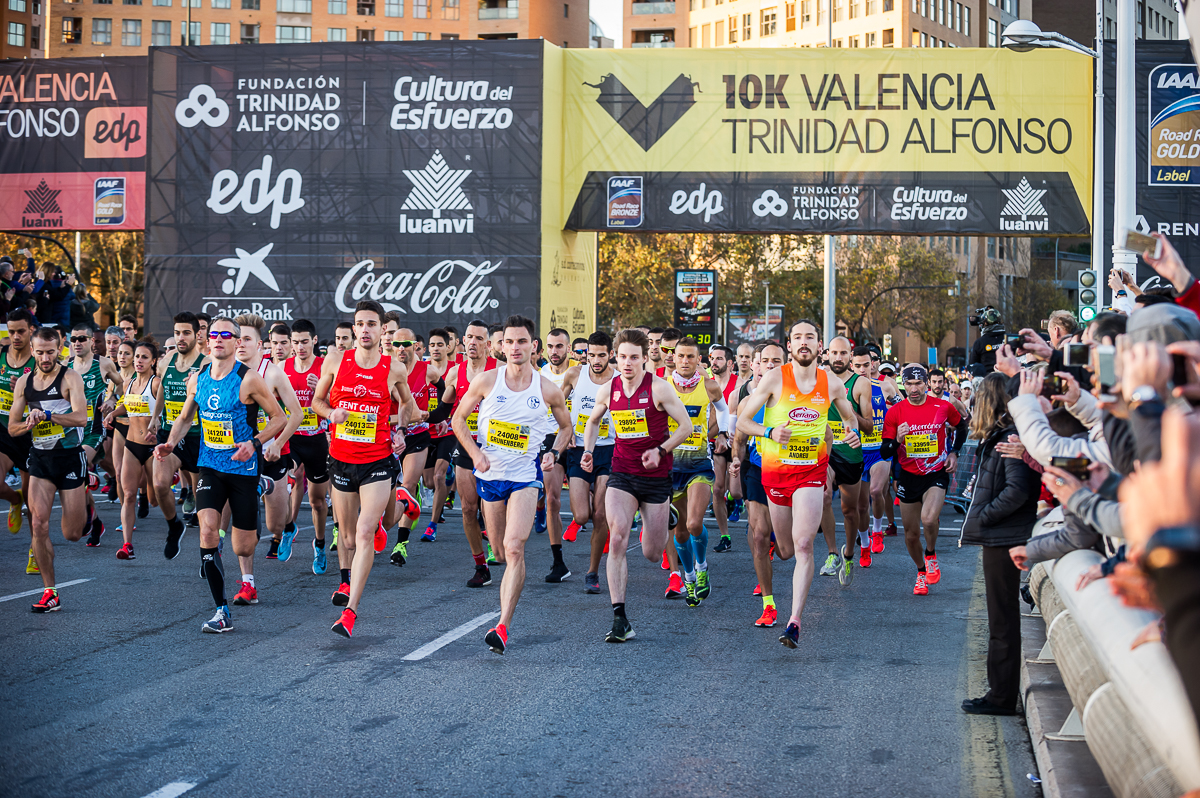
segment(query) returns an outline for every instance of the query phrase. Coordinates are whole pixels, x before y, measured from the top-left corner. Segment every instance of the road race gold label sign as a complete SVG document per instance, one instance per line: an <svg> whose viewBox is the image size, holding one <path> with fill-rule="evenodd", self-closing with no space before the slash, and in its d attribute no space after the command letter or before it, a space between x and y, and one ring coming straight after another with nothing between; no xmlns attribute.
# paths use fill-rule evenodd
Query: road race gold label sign
<svg viewBox="0 0 1200 798"><path fill-rule="evenodd" d="M954 234L1083 235L1089 231L1092 153L1092 67L1090 58L1062 51L1022 53L994 49L854 50L820 48L704 51L565 51L563 207L569 229L599 230L629 226L612 208L637 185L640 230Z"/></svg>

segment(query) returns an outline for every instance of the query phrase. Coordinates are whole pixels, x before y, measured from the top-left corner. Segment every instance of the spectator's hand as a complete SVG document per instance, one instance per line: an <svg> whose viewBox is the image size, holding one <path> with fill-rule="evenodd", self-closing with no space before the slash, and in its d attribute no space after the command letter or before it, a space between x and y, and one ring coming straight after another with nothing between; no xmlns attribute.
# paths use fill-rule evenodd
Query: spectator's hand
<svg viewBox="0 0 1200 798"><path fill-rule="evenodd" d="M1015 434L1010 434L1005 442L998 443L994 449L1000 453L1002 457L1012 459L1022 459L1026 450L1025 446L1021 442L1019 436Z"/></svg>
<svg viewBox="0 0 1200 798"><path fill-rule="evenodd" d="M1200 523L1200 417L1173 407L1168 409L1162 417L1162 454L1160 462L1143 463L1138 471L1124 480L1119 490L1120 510L1130 561L1138 558L1151 535L1160 528Z"/></svg>
<svg viewBox="0 0 1200 798"><path fill-rule="evenodd" d="M11 302L15 294L16 288L9 288L4 294L5 300Z"/></svg>
<svg viewBox="0 0 1200 798"><path fill-rule="evenodd" d="M1162 641L1163 626L1162 628L1163 618L1152 621L1140 630L1130 645L1130 649L1133 650L1147 643L1158 642Z"/></svg>
<svg viewBox="0 0 1200 798"><path fill-rule="evenodd" d="M1060 401L1069 406L1073 405L1078 402L1081 392L1081 388L1079 383L1071 373L1067 372L1056 372L1056 376L1060 378L1066 386L1065 393L1051 396L1051 401Z"/></svg>
<svg viewBox="0 0 1200 798"><path fill-rule="evenodd" d="M1044 380L1040 369L1027 369L1020 372L1020 380L1019 395L1027 395L1040 396L1043 386Z"/></svg>
<svg viewBox="0 0 1200 798"><path fill-rule="evenodd" d="M1020 332L1023 338L1023 342L1020 348L1023 352L1033 355L1041 360L1049 360L1053 351L1052 347L1035 331L1030 328L1023 328Z"/></svg>
<svg viewBox="0 0 1200 798"><path fill-rule="evenodd" d="M1069 498L1085 485L1081 481L1069 473L1059 468L1052 466L1046 466L1042 479L1044 485L1060 504L1065 506Z"/></svg>
<svg viewBox="0 0 1200 798"><path fill-rule="evenodd" d="M1113 294L1115 294L1126 287L1125 286L1121 276L1124 272L1123 270L1114 267L1110 269L1108 280L1108 284Z"/></svg>
<svg viewBox="0 0 1200 798"><path fill-rule="evenodd" d="M65 279L66 285L73 287L79 282L74 274L69 274Z"/></svg>
<svg viewBox="0 0 1200 798"><path fill-rule="evenodd" d="M1102 564L1096 563L1080 574L1077 580L1075 587L1076 592L1081 591L1093 582L1103 578Z"/></svg>
<svg viewBox="0 0 1200 798"><path fill-rule="evenodd" d="M1129 402L1135 389L1141 386L1150 385L1162 396L1167 395L1167 383L1172 371L1172 362L1165 348L1157 342L1149 341L1131 344L1124 354L1121 386L1124 399Z"/></svg>
<svg viewBox="0 0 1200 798"><path fill-rule="evenodd" d="M1023 545L1013 547L1009 549L1010 557L1015 565L1019 570L1026 571L1030 570L1028 563L1028 557L1026 551L1026 547Z"/></svg>
<svg viewBox="0 0 1200 798"><path fill-rule="evenodd" d="M1187 399L1194 404L1200 403L1200 342L1194 341L1182 341L1170 344L1166 348L1167 353L1171 355L1182 355L1186 358L1189 369L1188 382L1185 386L1176 386L1173 390L1173 395Z"/></svg>
<svg viewBox="0 0 1200 798"><path fill-rule="evenodd" d="M1126 606L1133 608L1155 610L1161 612L1162 608L1156 596L1153 584L1141 567L1131 562L1124 562L1116 565L1109 583L1113 594L1119 597Z"/></svg>
<svg viewBox="0 0 1200 798"><path fill-rule="evenodd" d="M1185 292L1194 279L1174 248L1165 236L1156 232L1150 234L1163 242L1161 259L1155 259L1151 251L1142 252L1143 260L1157 272L1161 277L1169 282L1181 294Z"/></svg>
<svg viewBox="0 0 1200 798"><path fill-rule="evenodd" d="M1020 372L1020 365L1013 354L1012 349L1006 344L1002 344L996 351L996 370L1004 374L1009 377L1013 377Z"/></svg>

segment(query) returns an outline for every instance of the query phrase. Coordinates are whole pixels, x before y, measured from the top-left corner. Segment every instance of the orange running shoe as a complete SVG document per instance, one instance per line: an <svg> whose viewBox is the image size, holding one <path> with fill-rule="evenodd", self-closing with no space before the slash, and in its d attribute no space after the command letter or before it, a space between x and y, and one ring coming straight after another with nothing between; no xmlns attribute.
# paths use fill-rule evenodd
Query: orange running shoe
<svg viewBox="0 0 1200 798"><path fill-rule="evenodd" d="M670 570L670 565L666 549L664 549L660 566L662 570Z"/></svg>
<svg viewBox="0 0 1200 798"><path fill-rule="evenodd" d="M387 532L380 520L374 539L374 553L380 553L386 548L387 540Z"/></svg>
<svg viewBox="0 0 1200 798"><path fill-rule="evenodd" d="M913 595L928 595L928 589L926 579L926 572L918 572L916 581L913 592Z"/></svg>
<svg viewBox="0 0 1200 798"><path fill-rule="evenodd" d="M357 617L355 611L348 608L342 612L338 621L331 627L332 631L347 638L352 636L354 625Z"/></svg>
<svg viewBox="0 0 1200 798"><path fill-rule="evenodd" d="M239 606L246 606L258 603L257 591L255 587L251 586L249 582L242 582L241 588L235 597L232 603Z"/></svg>
<svg viewBox="0 0 1200 798"><path fill-rule="evenodd" d="M777 608L773 605L764 608L762 616L753 624L757 627L772 627L776 625L777 621Z"/></svg>
<svg viewBox="0 0 1200 798"><path fill-rule="evenodd" d="M927 576L926 581L928 585L933 585L939 583L941 575L940 568L936 556L931 557L927 556L925 559Z"/></svg>
<svg viewBox="0 0 1200 798"><path fill-rule="evenodd" d="M502 624L489 630L485 636L485 642L492 651L498 654L504 654L507 642L507 628Z"/></svg>
<svg viewBox="0 0 1200 798"><path fill-rule="evenodd" d="M871 566L872 562L871 547L860 547L860 554L858 564L860 568L867 568Z"/></svg>
<svg viewBox="0 0 1200 798"><path fill-rule="evenodd" d="M343 582L333 594L331 598L333 605L344 607L348 605L350 590L350 584Z"/></svg>
<svg viewBox="0 0 1200 798"><path fill-rule="evenodd" d="M683 597L685 590L682 577L679 573L672 573L669 582L668 586L665 592L665 598L672 599Z"/></svg>
<svg viewBox="0 0 1200 798"><path fill-rule="evenodd" d="M752 595L757 597L761 597L762 593L761 584L758 584L754 589Z"/></svg>
<svg viewBox="0 0 1200 798"><path fill-rule="evenodd" d="M883 539L884 535L883 531L871 533L870 538L871 542L870 547L872 553L882 553L885 549L885 545Z"/></svg>
<svg viewBox="0 0 1200 798"><path fill-rule="evenodd" d="M573 542L577 539L577 534L583 527L574 520L573 520L564 531L562 537L564 541Z"/></svg>
<svg viewBox="0 0 1200 798"><path fill-rule="evenodd" d="M131 543L124 543L121 548L116 553L116 559L129 560L136 559Z"/></svg>
<svg viewBox="0 0 1200 798"><path fill-rule="evenodd" d="M401 505L404 516L414 521L420 516L421 510L419 503L405 487L401 486L396 489L396 494L397 502Z"/></svg>

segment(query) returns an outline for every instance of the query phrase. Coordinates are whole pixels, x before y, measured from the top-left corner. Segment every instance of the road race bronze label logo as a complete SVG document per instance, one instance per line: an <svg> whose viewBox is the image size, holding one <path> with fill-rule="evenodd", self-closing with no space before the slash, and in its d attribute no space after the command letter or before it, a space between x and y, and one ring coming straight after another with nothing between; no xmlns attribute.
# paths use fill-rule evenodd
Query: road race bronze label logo
<svg viewBox="0 0 1200 798"><path fill-rule="evenodd" d="M598 84L582 84L600 90L596 101L646 152L656 144L696 102L694 93L698 85L681 73L667 88L646 107L616 76L610 73L602 78Z"/></svg>

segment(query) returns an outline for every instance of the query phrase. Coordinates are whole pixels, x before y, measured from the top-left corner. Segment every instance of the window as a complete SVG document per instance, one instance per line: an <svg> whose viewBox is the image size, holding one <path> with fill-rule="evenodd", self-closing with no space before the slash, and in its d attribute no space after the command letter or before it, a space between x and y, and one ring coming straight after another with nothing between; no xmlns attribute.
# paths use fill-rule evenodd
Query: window
<svg viewBox="0 0 1200 798"><path fill-rule="evenodd" d="M357 0L356 9L356 14L362 16L375 16L375 0Z"/></svg>
<svg viewBox="0 0 1200 798"><path fill-rule="evenodd" d="M347 0L328 0L328 13L332 15L343 15L347 14Z"/></svg>
<svg viewBox="0 0 1200 798"><path fill-rule="evenodd" d="M894 29L887 29L882 31L882 47L886 48L894 46Z"/></svg>
<svg viewBox="0 0 1200 798"><path fill-rule="evenodd" d="M429 0L413 0L413 17L419 19L427 19L430 17L429 10Z"/></svg>
<svg viewBox="0 0 1200 798"><path fill-rule="evenodd" d="M725 20L721 19L714 23L714 35L713 46L717 47L722 46L725 42Z"/></svg>
<svg viewBox="0 0 1200 798"><path fill-rule="evenodd" d="M110 5L112 4L112 0L93 0L94 5L95 4L101 4Z"/></svg>
<svg viewBox="0 0 1200 798"><path fill-rule="evenodd" d="M841 21L845 18L844 5L844 0L831 0L832 4L832 21L837 22Z"/></svg>
<svg viewBox="0 0 1200 798"><path fill-rule="evenodd" d="M276 43L307 43L311 41L311 28L306 26L276 26Z"/></svg>
<svg viewBox="0 0 1200 798"><path fill-rule="evenodd" d="M869 16L878 12L877 0L866 0L865 5L865 15Z"/></svg>
<svg viewBox="0 0 1200 798"><path fill-rule="evenodd" d="M986 237L986 252L988 258L996 258L996 243L997 239L994 237Z"/></svg>
<svg viewBox="0 0 1200 798"><path fill-rule="evenodd" d="M988 20L988 46L994 48L998 46L998 25L997 20L990 18Z"/></svg>
<svg viewBox="0 0 1200 798"><path fill-rule="evenodd" d="M91 43L94 45L110 45L112 42L112 19L92 18L92 30Z"/></svg>
<svg viewBox="0 0 1200 798"><path fill-rule="evenodd" d="M918 47L922 46L921 41L922 36L921 32L916 29L912 29L911 47Z"/></svg>
<svg viewBox="0 0 1200 798"><path fill-rule="evenodd" d="M141 47L141 20L131 20L127 19L122 21L122 46Z"/></svg>
<svg viewBox="0 0 1200 798"><path fill-rule="evenodd" d="M738 37L739 29L737 16L732 16L728 18L728 41L730 44L734 44L738 42Z"/></svg>
<svg viewBox="0 0 1200 798"><path fill-rule="evenodd" d="M743 14L742 39L744 41L749 41L752 36L753 15L750 13Z"/></svg>
<svg viewBox="0 0 1200 798"><path fill-rule="evenodd" d="M39 50L42 49L41 44L41 30L40 26L30 26L29 46L33 49Z"/></svg>
<svg viewBox="0 0 1200 798"><path fill-rule="evenodd" d="M424 41L429 40L430 37L428 32L413 32L413 41Z"/></svg>
<svg viewBox="0 0 1200 798"><path fill-rule="evenodd" d="M211 7L215 9L231 9L231 0L211 0Z"/></svg>
<svg viewBox="0 0 1200 798"><path fill-rule="evenodd" d="M181 21L180 44L185 46L202 44L200 30L201 26L201 22L192 22L189 28L185 29L186 21Z"/></svg>
<svg viewBox="0 0 1200 798"><path fill-rule="evenodd" d="M171 21L153 20L151 27L151 44L155 46L169 46L171 43Z"/></svg>
<svg viewBox="0 0 1200 798"><path fill-rule="evenodd" d="M963 6L963 25L961 33L969 37L971 34L971 27L970 23L971 13L971 8L968 6Z"/></svg>
<svg viewBox="0 0 1200 798"><path fill-rule="evenodd" d="M695 27L691 27L689 30L689 47L698 47L698 36L697 31L699 30Z"/></svg>
<svg viewBox="0 0 1200 798"><path fill-rule="evenodd" d="M946 26L946 4L945 0L937 0L937 15L939 24Z"/></svg>
<svg viewBox="0 0 1200 798"><path fill-rule="evenodd" d="M82 18L74 17L64 17L62 23L62 43L67 44L76 44L81 43L82 37Z"/></svg>
<svg viewBox="0 0 1200 798"><path fill-rule="evenodd" d="M801 22L802 26L812 24L812 6L813 0L801 0Z"/></svg>
<svg viewBox="0 0 1200 798"><path fill-rule="evenodd" d="M854 19L858 17L858 11L859 5L857 0L849 0L848 7L848 19Z"/></svg>
<svg viewBox="0 0 1200 798"><path fill-rule="evenodd" d="M26 0L8 0L8 8L10 11L21 12L25 12L27 7Z"/></svg>
<svg viewBox="0 0 1200 798"><path fill-rule="evenodd" d="M848 38L850 48L856 48L860 47L860 38L856 36Z"/></svg>
<svg viewBox="0 0 1200 798"><path fill-rule="evenodd" d="M894 0L883 0L882 9L883 12L890 12L894 10Z"/></svg>
<svg viewBox="0 0 1200 798"><path fill-rule="evenodd" d="M403 41L404 39L403 31L394 31L390 30L385 32L385 41Z"/></svg>
<svg viewBox="0 0 1200 798"><path fill-rule="evenodd" d="M870 32L866 34L866 47L876 47L878 42L877 41L877 34L874 32Z"/></svg>
<svg viewBox="0 0 1200 798"><path fill-rule="evenodd" d="M785 32L790 32L795 30L796 26L796 5L795 1L790 3L785 3Z"/></svg>
<svg viewBox="0 0 1200 798"><path fill-rule="evenodd" d="M7 44L16 47L24 47L26 42L26 27L24 23L9 22L7 26Z"/></svg>
<svg viewBox="0 0 1200 798"><path fill-rule="evenodd" d="M256 24L240 24L240 35L241 43L246 44L255 44L259 43L259 26Z"/></svg>
<svg viewBox="0 0 1200 798"><path fill-rule="evenodd" d="M210 44L217 45L227 45L231 43L231 23L220 23L214 22L210 24Z"/></svg>
<svg viewBox="0 0 1200 798"><path fill-rule="evenodd" d="M569 18L569 5L565 3L563 4L564 18Z"/></svg>
<svg viewBox="0 0 1200 798"><path fill-rule="evenodd" d="M840 38L832 40L832 47L839 48L843 47L843 40Z"/></svg>
<svg viewBox="0 0 1200 798"><path fill-rule="evenodd" d="M912 0L912 14L920 14L920 0Z"/></svg>
<svg viewBox="0 0 1200 798"><path fill-rule="evenodd" d="M346 42L346 28L327 28L327 42Z"/></svg>
<svg viewBox="0 0 1200 798"><path fill-rule="evenodd" d="M357 41L362 42L369 42L375 40L375 33L374 29L359 29L357 32Z"/></svg>
<svg viewBox="0 0 1200 798"><path fill-rule="evenodd" d="M443 0L443 13L442 18L445 20L460 20L460 0ZM564 17L566 14L567 7L564 3Z"/></svg>
<svg viewBox="0 0 1200 798"><path fill-rule="evenodd" d="M700 47L710 47L711 24L704 24L701 29L701 34Z"/></svg>
<svg viewBox="0 0 1200 798"><path fill-rule="evenodd" d="M384 5L384 15L387 17L395 17L399 18L404 16L404 5L403 0L385 0Z"/></svg>
<svg viewBox="0 0 1200 798"><path fill-rule="evenodd" d="M277 11L288 13L311 13L312 9L312 0L277 0Z"/></svg>

